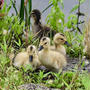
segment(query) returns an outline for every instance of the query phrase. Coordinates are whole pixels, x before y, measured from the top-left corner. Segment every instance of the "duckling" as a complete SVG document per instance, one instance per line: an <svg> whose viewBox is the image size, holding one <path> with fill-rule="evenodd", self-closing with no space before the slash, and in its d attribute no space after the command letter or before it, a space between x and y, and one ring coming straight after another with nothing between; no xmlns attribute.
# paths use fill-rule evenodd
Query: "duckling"
<svg viewBox="0 0 90 90"><path fill-rule="evenodd" d="M36 48L34 45L29 45L27 48L26 52L22 52L18 53L14 59L13 65L17 67L24 66L24 67L28 64L30 64L34 70L40 65L40 62L39 62Z"/></svg>
<svg viewBox="0 0 90 90"><path fill-rule="evenodd" d="M39 60L38 53L36 47L34 45L30 45L29 47L28 45L27 51L29 54L29 60L34 67L39 67L41 64Z"/></svg>
<svg viewBox="0 0 90 90"><path fill-rule="evenodd" d="M40 41L39 47L40 45L39 50L39 59L42 65L43 65L49 69L53 71L58 72L65 66L67 65L66 57L58 52L54 51L53 52L50 48L50 39L47 37L43 37Z"/></svg>
<svg viewBox="0 0 90 90"><path fill-rule="evenodd" d="M51 46L51 50L58 51L58 52L64 54L62 55L66 55L66 50L64 46L63 45L65 44L69 46L69 45L64 34L60 33L59 33L55 34L55 35L53 39L54 43L54 46Z"/></svg>
<svg viewBox="0 0 90 90"><path fill-rule="evenodd" d="M84 40L84 45L85 47L83 51L86 52L87 55L90 59L90 18L88 22L89 23L87 23L85 35Z"/></svg>
<svg viewBox="0 0 90 90"><path fill-rule="evenodd" d="M49 36L52 35L53 37L56 32L55 30L51 30L51 28L47 26L42 24L41 21L41 13L38 9L34 9L34 11L33 9L30 15L31 25L33 34L35 37L36 39L37 37L41 39L41 37L45 36Z"/></svg>

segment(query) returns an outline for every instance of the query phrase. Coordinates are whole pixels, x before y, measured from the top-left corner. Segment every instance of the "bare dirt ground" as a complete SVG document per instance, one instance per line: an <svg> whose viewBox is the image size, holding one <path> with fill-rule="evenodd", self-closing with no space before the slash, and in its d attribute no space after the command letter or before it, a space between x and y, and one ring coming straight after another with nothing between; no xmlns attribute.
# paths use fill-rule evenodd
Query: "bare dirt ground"
<svg viewBox="0 0 90 90"><path fill-rule="evenodd" d="M87 70L88 72L90 72L90 60L89 59L84 58L80 61L79 58L71 58L71 57L67 56L67 61L68 62L66 67L64 69L65 71L68 71L68 70L74 70L76 66L80 64L80 66L79 69L81 72L82 70ZM80 62L82 63L80 64ZM84 65L82 66L82 64ZM84 63L84 64L83 63Z"/></svg>

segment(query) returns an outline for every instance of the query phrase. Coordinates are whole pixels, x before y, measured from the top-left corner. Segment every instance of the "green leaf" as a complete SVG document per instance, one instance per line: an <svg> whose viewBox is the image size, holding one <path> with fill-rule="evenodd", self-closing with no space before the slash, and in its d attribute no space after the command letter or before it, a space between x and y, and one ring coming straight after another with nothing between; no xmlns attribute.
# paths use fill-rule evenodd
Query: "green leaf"
<svg viewBox="0 0 90 90"><path fill-rule="evenodd" d="M6 11L6 2L4 2L3 9L2 8L2 13L5 13Z"/></svg>
<svg viewBox="0 0 90 90"><path fill-rule="evenodd" d="M78 5L76 5L71 9L70 13L71 13L77 10L78 9ZM80 0L80 4L83 4L85 1L86 0Z"/></svg>
<svg viewBox="0 0 90 90"><path fill-rule="evenodd" d="M63 9L64 7L63 0L59 0L62 7Z"/></svg>
<svg viewBox="0 0 90 90"><path fill-rule="evenodd" d="M12 1L10 1L10 5L8 6L7 11L8 13L10 10L12 5Z"/></svg>
<svg viewBox="0 0 90 90"><path fill-rule="evenodd" d="M82 4L87 0L80 0L80 4Z"/></svg>
<svg viewBox="0 0 90 90"><path fill-rule="evenodd" d="M20 11L20 21L22 22L24 19L24 0L21 0L21 4Z"/></svg>
<svg viewBox="0 0 90 90"><path fill-rule="evenodd" d="M70 12L71 13L77 10L78 9L78 5L77 5L73 7Z"/></svg>
<svg viewBox="0 0 90 90"><path fill-rule="evenodd" d="M19 38L18 43L17 41L13 41L20 47L21 46L21 42Z"/></svg>

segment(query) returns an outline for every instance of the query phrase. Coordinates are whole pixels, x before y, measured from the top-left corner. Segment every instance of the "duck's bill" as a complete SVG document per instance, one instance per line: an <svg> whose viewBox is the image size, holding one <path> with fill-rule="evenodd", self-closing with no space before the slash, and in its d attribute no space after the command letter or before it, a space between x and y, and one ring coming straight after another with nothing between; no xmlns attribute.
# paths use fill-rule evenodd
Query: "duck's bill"
<svg viewBox="0 0 90 90"><path fill-rule="evenodd" d="M29 61L32 62L33 60L33 56L31 56L33 55L29 56Z"/></svg>
<svg viewBox="0 0 90 90"><path fill-rule="evenodd" d="M64 44L68 46L70 46L70 45L66 40Z"/></svg>
<svg viewBox="0 0 90 90"><path fill-rule="evenodd" d="M39 51L41 51L43 48L43 46L40 46L38 50Z"/></svg>

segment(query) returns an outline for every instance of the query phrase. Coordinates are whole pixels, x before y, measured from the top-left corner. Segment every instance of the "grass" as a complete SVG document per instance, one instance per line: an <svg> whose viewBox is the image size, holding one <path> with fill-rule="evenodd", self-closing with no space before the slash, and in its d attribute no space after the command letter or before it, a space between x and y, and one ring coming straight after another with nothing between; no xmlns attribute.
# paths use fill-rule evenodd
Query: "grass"
<svg viewBox="0 0 90 90"><path fill-rule="evenodd" d="M4 55L0 55L0 89L3 90L18 90L18 86L26 83L32 83L44 85L48 87L56 88L60 88L64 90L89 90L90 86L89 88L90 82L89 83L90 79L90 78L88 74L87 73L87 72L80 73L80 71L77 76L77 72L78 70L74 72L70 71L64 72L60 74L61 73L56 73L52 72L44 73L44 71L35 72L31 72L33 71L28 67L27 68L18 70L14 67L9 64L10 62L10 61L7 56L6 58ZM73 77L78 77L74 79L74 82L73 80ZM73 83L71 83L72 81L73 81ZM28 71L29 69L29 73Z"/></svg>
<svg viewBox="0 0 90 90"><path fill-rule="evenodd" d="M33 71L31 67L27 65L27 67L26 68L22 67L22 68L18 70L14 67L11 65L10 64L10 60L7 55L8 54L6 40L4 36L3 42L5 43L1 44L0 43L1 47L1 51L2 51L0 55L0 89L3 90L18 90L18 86L19 86L23 84L29 83L33 83L42 85L53 88L59 88L65 90L89 90L90 86L89 88L90 82L90 78L87 72L86 71L84 72L85 71L81 72L83 73L79 72L78 67L77 65L76 70L73 71L75 72L69 71L65 72L61 73L62 72L58 73L50 72L46 73L43 71L33 72Z"/></svg>

